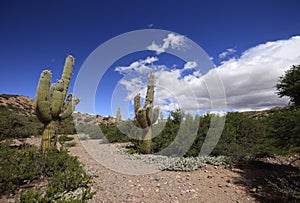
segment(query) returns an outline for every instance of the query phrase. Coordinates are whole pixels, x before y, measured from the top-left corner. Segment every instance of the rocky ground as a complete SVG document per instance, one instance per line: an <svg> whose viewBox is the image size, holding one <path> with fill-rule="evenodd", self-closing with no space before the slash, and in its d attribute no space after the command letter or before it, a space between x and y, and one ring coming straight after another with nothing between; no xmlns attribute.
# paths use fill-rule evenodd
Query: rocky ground
<svg viewBox="0 0 300 203"><path fill-rule="evenodd" d="M123 149L124 144L101 144L101 140L79 140L78 136L75 137L76 146L69 148L69 152L73 155L78 157L80 161L84 164L87 171L94 176L93 181L93 190L97 192L89 202L94 203L107 202L138 203L147 202L151 203L162 202L173 203L180 202L207 202L211 203L230 202L282 202L282 196L277 193L269 186L268 181L275 177L280 176L284 177L290 173L299 173L298 169L290 165L291 161L298 157L285 157L267 158L267 160L259 160L255 162L233 167L206 165L195 171L189 172L162 171L158 170L158 164L154 163L150 164L145 162L147 156L136 157L126 154ZM27 139L27 143L40 145L40 138ZM299 162L296 166L300 166Z"/></svg>
<svg viewBox="0 0 300 203"><path fill-rule="evenodd" d="M88 171L95 175L94 182L94 189L97 190L97 193L90 202L155 202L249 202L256 202L255 198L250 194L257 192L258 188L250 189L238 183L242 178L240 169L227 169L223 166L214 166L208 165L195 171L189 172L181 172L159 171L156 164L147 164L140 159L130 160L118 150L121 144L100 144L98 140L92 140L80 141L76 137L77 146L70 148L70 153L78 157L82 163L84 163ZM134 174L144 174L142 175L132 175Z"/></svg>

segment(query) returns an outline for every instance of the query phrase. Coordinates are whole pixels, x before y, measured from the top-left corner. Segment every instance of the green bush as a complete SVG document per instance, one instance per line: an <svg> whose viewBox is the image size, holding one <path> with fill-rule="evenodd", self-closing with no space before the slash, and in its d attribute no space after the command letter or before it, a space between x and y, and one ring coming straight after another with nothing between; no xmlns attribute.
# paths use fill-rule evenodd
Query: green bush
<svg viewBox="0 0 300 203"><path fill-rule="evenodd" d="M122 133L117 125L113 125L101 124L99 125L104 136L107 140L107 141L111 143L120 142L129 142L129 138L126 134ZM125 132L129 132L131 127L131 120L130 122L126 121L122 121L119 123L121 130L122 128Z"/></svg>
<svg viewBox="0 0 300 203"><path fill-rule="evenodd" d="M70 141L74 140L74 137L70 137L66 135L61 135L60 137L59 135L58 142L59 142L61 146L60 150L62 150L67 147L70 146Z"/></svg>
<svg viewBox="0 0 300 203"><path fill-rule="evenodd" d="M69 135L76 134L75 124L74 123L73 118L72 116L68 118L61 121L59 128L59 132L57 133L62 134L67 134Z"/></svg>
<svg viewBox="0 0 300 203"><path fill-rule="evenodd" d="M275 112L268 117L265 122L267 128L268 140L272 140L272 144L276 150L275 154L287 154L300 153L300 107L293 107L283 110L279 110Z"/></svg>
<svg viewBox="0 0 300 203"><path fill-rule="evenodd" d="M91 181L91 176L87 175L77 158L69 155L65 150L60 151L53 149L47 151L45 155L42 155L39 150L35 147L27 145L24 145L19 148L11 148L5 143L0 143L0 193L8 195L17 191L22 186L34 181L42 181L47 180L47 189L41 189L38 188L28 191L21 196L20 202L53 202L53 200L59 200L63 198L62 195L67 192L73 191L78 188L84 188L83 196L79 202L86 202L93 194L89 189Z"/></svg>
<svg viewBox="0 0 300 203"><path fill-rule="evenodd" d="M21 185L31 182L31 181L39 179L42 174L42 156L38 153L37 149L31 146L27 145L22 146L19 150L12 149L7 145L3 143L0 143L0 194L8 194L12 193Z"/></svg>
<svg viewBox="0 0 300 203"><path fill-rule="evenodd" d="M255 119L248 116L242 113L235 112L231 112L227 114L226 119L225 126L220 139L215 149L213 150L212 155L222 155L231 157L234 159L252 158L259 157L272 154L272 149L269 141L266 134L266 129L261 120Z"/></svg>
<svg viewBox="0 0 300 203"><path fill-rule="evenodd" d="M7 107L0 106L0 140L3 140L9 138L26 138L32 136L36 136L42 133L43 125L34 117L36 116L30 116L19 114L15 111L9 111Z"/></svg>

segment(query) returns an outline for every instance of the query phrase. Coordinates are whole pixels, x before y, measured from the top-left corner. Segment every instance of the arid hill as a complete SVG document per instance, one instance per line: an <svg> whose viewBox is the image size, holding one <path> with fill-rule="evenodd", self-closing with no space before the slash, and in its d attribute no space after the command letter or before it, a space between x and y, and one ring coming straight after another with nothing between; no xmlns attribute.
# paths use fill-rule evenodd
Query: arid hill
<svg viewBox="0 0 300 203"><path fill-rule="evenodd" d="M34 100L27 96L16 95L8 94L0 94L0 140L7 138L21 138L40 135L43 128L43 124L36 118L34 106ZM98 115L83 114L78 112L73 114L73 118L67 119L61 122L61 126L59 130L61 134L72 134L76 133L74 125L74 120L80 123L90 124L97 125L102 123L110 125L115 123L115 118L110 116L105 117Z"/></svg>

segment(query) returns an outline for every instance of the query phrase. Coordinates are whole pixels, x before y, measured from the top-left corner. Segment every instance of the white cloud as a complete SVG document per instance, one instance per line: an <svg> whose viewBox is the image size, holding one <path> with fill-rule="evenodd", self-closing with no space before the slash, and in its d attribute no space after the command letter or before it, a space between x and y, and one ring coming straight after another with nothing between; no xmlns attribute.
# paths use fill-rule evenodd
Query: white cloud
<svg viewBox="0 0 300 203"><path fill-rule="evenodd" d="M236 52L236 50L232 48L230 48L225 51L219 54L219 58L222 59L223 59L232 54Z"/></svg>
<svg viewBox="0 0 300 203"><path fill-rule="evenodd" d="M115 72L116 71L122 74L125 74L131 71L134 71L140 74L146 74L151 72L152 70L153 72L153 63L159 60L158 59L157 57L147 57L146 59L142 60L136 61L132 63L128 66L120 66L115 68ZM152 67L148 66L151 65Z"/></svg>
<svg viewBox="0 0 300 203"><path fill-rule="evenodd" d="M190 62L185 63L184 68L184 70L193 69L197 67L198 66L197 62L193 61L188 61Z"/></svg>
<svg viewBox="0 0 300 203"><path fill-rule="evenodd" d="M152 44L147 47L148 50L155 51L158 55L164 52L169 48L180 50L182 48L186 47L186 40L185 36L181 35L177 35L173 33L169 33L166 38L163 39L163 44L161 45L154 43L156 42L152 42Z"/></svg>
<svg viewBox="0 0 300 203"><path fill-rule="evenodd" d="M239 59L231 59L222 63L218 68L219 74L221 75L226 92L227 98L227 104L229 108L242 110L243 109L263 109L275 106L287 105L287 98L280 98L275 94L276 90L274 87L278 80L291 65L300 63L300 36L293 37L287 40L280 40L259 45L245 51Z"/></svg>
<svg viewBox="0 0 300 203"><path fill-rule="evenodd" d="M179 107L190 112L194 111L198 112L199 110L220 111L225 110L219 108L217 100L213 109L211 105L211 95L221 90L213 78L219 74L223 83L226 95L227 109L243 111L248 110L260 110L277 106L282 106L288 104L288 98L279 98L276 93L275 85L278 80L291 65L300 63L300 35L286 40L280 40L259 45L245 51L240 58L235 58L224 61L220 66L213 69L202 76L198 69L187 75L182 75L183 66L181 69L168 69L164 66L155 66L156 83L155 96L155 105L159 105L162 110L174 110ZM123 82L129 94L137 90L137 85L139 88L144 87L142 92L144 97L146 86L146 79L142 80L130 80ZM192 67L191 63L187 62L184 67ZM138 68L133 70L138 72Z"/></svg>

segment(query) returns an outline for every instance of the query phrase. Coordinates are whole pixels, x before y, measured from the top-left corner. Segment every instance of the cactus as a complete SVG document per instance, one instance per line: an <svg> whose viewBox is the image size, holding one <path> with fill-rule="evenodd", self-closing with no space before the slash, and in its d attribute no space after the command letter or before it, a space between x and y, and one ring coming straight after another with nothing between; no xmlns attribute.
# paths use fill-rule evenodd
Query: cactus
<svg viewBox="0 0 300 203"><path fill-rule="evenodd" d="M140 127L144 129L143 143L144 149L144 153L148 154L152 153L152 126L156 121L158 119L159 113L159 109L158 107L154 108L153 106L154 96L154 75L150 74L148 78L148 82L147 89L146 99L144 107L141 107L141 98L139 93L135 96L134 101L135 120L136 120L139 126Z"/></svg>
<svg viewBox="0 0 300 203"><path fill-rule="evenodd" d="M62 77L63 78L59 80L51 86L51 81L52 75L51 71L45 70L41 73L37 89L36 98L36 103L35 108L38 119L44 124L44 129L42 137L42 142L41 147L43 152L51 147L56 147L57 139L57 134L59 123L63 120L71 116L74 110L75 106L79 103L79 99L74 99L72 94L69 94L66 99L66 96L69 85L73 67L74 63L74 58L69 54L66 59Z"/></svg>
<svg viewBox="0 0 300 203"><path fill-rule="evenodd" d="M118 107L116 115L116 122L118 125L121 121L122 120L121 115L120 107Z"/></svg>

